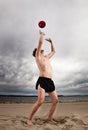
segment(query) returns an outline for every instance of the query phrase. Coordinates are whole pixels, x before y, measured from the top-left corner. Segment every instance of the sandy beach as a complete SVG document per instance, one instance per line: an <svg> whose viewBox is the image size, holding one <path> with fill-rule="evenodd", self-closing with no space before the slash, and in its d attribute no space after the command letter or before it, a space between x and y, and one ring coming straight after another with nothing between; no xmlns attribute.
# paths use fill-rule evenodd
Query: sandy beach
<svg viewBox="0 0 88 130"><path fill-rule="evenodd" d="M18 104L16 103L0 104L0 130L88 130L88 102L74 102L72 103L58 103L56 110L54 114L54 120L56 121L56 125L52 124L50 124L47 120L48 112L49 114L50 103L44 103L39 109L35 115L33 119L33 125L31 127L26 123L33 104L31 103L22 103Z"/></svg>

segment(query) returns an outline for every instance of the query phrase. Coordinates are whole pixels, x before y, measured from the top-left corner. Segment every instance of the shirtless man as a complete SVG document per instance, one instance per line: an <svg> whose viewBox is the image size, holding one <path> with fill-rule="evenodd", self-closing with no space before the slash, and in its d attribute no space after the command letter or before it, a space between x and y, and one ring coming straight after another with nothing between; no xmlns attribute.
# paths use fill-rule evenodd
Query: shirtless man
<svg viewBox="0 0 88 130"><path fill-rule="evenodd" d="M45 97L45 93L46 91L49 95L52 101L51 107L50 110L48 117L48 121L54 123L56 123L53 120L53 114L55 110L57 102L58 102L58 98L57 94L55 90L55 86L53 81L52 78L52 69L49 59L54 55L55 51L52 41L49 37L49 39L44 39L49 42L51 46L51 52L47 55L45 57L44 52L44 50L42 50L43 39L44 37L44 33L40 31L40 35L38 44L37 48L33 51L33 55L35 58L37 65L39 69L39 77L36 84L36 88L38 91L38 98L35 104L34 104L28 120L28 124L31 125L32 125L32 120L33 116L38 109L42 104L44 101Z"/></svg>

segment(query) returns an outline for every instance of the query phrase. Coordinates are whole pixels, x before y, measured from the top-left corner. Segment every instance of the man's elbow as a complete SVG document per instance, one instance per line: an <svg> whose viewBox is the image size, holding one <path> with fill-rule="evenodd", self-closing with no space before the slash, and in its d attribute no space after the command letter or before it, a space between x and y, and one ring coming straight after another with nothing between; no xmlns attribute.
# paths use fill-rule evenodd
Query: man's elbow
<svg viewBox="0 0 88 130"><path fill-rule="evenodd" d="M56 54L55 53L55 51L52 51L52 55Z"/></svg>
<svg viewBox="0 0 88 130"><path fill-rule="evenodd" d="M56 52L55 49L52 49L52 52L55 53Z"/></svg>
<svg viewBox="0 0 88 130"><path fill-rule="evenodd" d="M53 51L54 55L56 52L54 49Z"/></svg>

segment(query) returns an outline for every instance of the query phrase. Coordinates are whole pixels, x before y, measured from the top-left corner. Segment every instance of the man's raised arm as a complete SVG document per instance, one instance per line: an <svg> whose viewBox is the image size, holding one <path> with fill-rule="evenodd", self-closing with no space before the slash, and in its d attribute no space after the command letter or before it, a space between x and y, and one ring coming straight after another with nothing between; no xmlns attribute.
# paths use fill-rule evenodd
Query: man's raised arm
<svg viewBox="0 0 88 130"><path fill-rule="evenodd" d="M45 34L44 33L40 31L40 35L37 48L36 55L38 56L41 51L42 46L43 42L43 38Z"/></svg>
<svg viewBox="0 0 88 130"><path fill-rule="evenodd" d="M51 58L55 53L55 49L52 41L49 37L49 39L44 39L47 41L51 44L51 52L46 56L49 58Z"/></svg>

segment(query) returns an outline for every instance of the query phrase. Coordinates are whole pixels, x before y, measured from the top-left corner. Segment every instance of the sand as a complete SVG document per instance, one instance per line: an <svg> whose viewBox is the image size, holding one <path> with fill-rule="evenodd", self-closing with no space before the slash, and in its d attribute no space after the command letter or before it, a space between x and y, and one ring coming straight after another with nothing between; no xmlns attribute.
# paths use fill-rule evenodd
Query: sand
<svg viewBox="0 0 88 130"><path fill-rule="evenodd" d="M56 110L54 114L54 119L57 123L55 125L48 122L47 121L47 117L49 112L50 104L51 103L44 103L39 109L35 115L33 119L33 125L31 126L30 127L27 123L28 116L31 110L33 104L32 103L26 104L27 103L21 104L13 104L15 103L9 104L0 104L0 130L88 130L88 102L76 102L74 103L58 103Z"/></svg>

